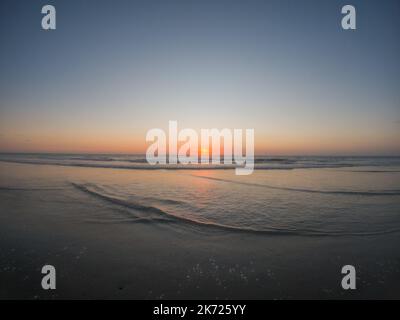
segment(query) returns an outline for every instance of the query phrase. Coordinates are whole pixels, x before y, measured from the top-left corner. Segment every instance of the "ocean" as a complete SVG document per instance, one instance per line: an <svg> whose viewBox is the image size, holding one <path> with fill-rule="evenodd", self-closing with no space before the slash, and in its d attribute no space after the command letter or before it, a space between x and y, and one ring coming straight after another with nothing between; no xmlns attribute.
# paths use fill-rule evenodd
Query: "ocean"
<svg viewBox="0 0 400 320"><path fill-rule="evenodd" d="M1 155L0 161L18 163L88 168L88 175L81 169L76 177L70 177L55 187L70 190L92 196L102 203L106 202L131 212L130 222L147 220L161 223L192 224L206 228L214 227L233 232L239 231L309 235L365 235L400 231L398 212L400 201L400 158L394 157L256 157L254 174L247 176L236 176L231 168L223 165L218 166L198 165L189 167L182 165L150 166L143 155L64 155L42 154L20 154L18 155ZM1 185L3 189L20 188L14 185ZM108 169L106 177L102 176L101 169ZM123 180L117 169L124 169ZM44 188L33 180L36 189ZM51 181L44 181L44 187L51 185ZM98 174L94 177L91 170L97 169ZM110 176L114 169L117 174Z"/></svg>
<svg viewBox="0 0 400 320"><path fill-rule="evenodd" d="M386 276L397 279L386 292L391 297L398 296L400 261L398 247L400 231L400 157L256 157L254 174L238 177L232 167L199 165L190 167L180 166L149 166L141 155L0 154L0 194L3 211L1 224L3 243L1 267L18 269L33 268L25 271L31 277L40 260L60 260L60 252L73 251L71 258L75 262L88 254L87 268L110 264L106 252L110 252L120 273L118 283L132 283L124 278L139 266L141 270L132 277L144 272L149 279L141 278L135 292L123 297L150 298L233 298L342 297L331 273L327 278L330 284L324 284L322 268L331 259L336 259L334 265L359 260L370 284L383 280L372 273L381 264ZM297 266L302 264L317 270L309 289L286 283L303 268ZM88 297L113 297L116 289L105 288L93 279L89 281L92 289L84 291ZM77 284L67 289L62 297L82 297L82 290ZM149 280L162 270L169 270L169 274L154 284ZM366 286L356 297L373 297L376 292ZM37 295L33 289L24 293L13 292L15 297ZM31 245L35 245L40 253L29 255ZM110 280L105 271L99 278ZM59 266L69 266L68 262L63 260ZM165 277L176 279L171 285ZM262 277L273 278L275 283L269 282ZM25 259L29 260L23 268L20 264ZM195 276L196 286L189 285Z"/></svg>

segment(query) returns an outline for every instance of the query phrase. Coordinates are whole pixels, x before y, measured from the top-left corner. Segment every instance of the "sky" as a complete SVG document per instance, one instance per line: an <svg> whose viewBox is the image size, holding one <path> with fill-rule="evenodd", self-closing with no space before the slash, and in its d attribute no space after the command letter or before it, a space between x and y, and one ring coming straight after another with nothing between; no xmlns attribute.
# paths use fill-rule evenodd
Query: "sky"
<svg viewBox="0 0 400 320"><path fill-rule="evenodd" d="M106 1L96 0L68 1L4 0L0 5L0 152L135 153L145 153L148 144L145 140L146 132L153 128L168 129L168 120L177 120L179 129L223 128L254 129L256 154L284 155L400 155L400 1L346 0L256 0L181 0ZM346 4L355 5L357 16L357 30L341 29L341 8ZM41 9L46 3L56 7L56 30L42 30L41 25Z"/></svg>

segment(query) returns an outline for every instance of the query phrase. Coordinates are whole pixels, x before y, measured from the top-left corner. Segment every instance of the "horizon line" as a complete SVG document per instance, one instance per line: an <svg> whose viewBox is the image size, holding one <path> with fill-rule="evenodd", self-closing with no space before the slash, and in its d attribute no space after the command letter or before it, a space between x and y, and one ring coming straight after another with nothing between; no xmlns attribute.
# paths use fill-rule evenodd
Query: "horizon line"
<svg viewBox="0 0 400 320"><path fill-rule="evenodd" d="M264 156L267 157L400 157L400 154L377 154L373 155L369 154L263 154L259 153L261 154L256 154L253 156L258 157ZM8 154L33 155L37 154L58 155L124 155L141 156L145 156L147 153L134 153L112 152L42 152L44 151L38 152L11 152L5 151L7 152L0 151L0 154ZM220 155L223 157L223 154Z"/></svg>

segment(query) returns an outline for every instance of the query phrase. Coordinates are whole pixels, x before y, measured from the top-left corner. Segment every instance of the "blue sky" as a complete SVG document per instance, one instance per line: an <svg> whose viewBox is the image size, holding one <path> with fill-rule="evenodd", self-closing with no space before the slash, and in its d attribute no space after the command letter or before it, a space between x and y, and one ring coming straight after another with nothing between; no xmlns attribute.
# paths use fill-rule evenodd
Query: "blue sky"
<svg viewBox="0 0 400 320"><path fill-rule="evenodd" d="M0 151L59 152L145 152L145 131L155 127L166 128L169 120L178 120L180 128L255 128L256 152L267 154L400 154L400 64L399 60L400 6L399 1L337 1L333 0L215 1L7 1L0 3L0 39L2 44L0 54ZM341 28L341 7L346 4L353 4L357 11L357 31L346 31ZM41 7L46 4L53 4L57 11L57 29L52 31L41 30Z"/></svg>

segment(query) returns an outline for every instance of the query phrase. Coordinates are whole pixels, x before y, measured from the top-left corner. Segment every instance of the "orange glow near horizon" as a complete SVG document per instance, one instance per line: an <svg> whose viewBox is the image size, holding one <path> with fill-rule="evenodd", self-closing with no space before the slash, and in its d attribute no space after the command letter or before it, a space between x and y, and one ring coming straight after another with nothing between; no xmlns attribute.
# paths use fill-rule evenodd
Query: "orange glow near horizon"
<svg viewBox="0 0 400 320"><path fill-rule="evenodd" d="M210 150L206 148L200 148L200 152L201 156L209 156L210 154Z"/></svg>
<svg viewBox="0 0 400 320"><path fill-rule="evenodd" d="M79 130L67 133L62 131L52 132L35 132L31 134L27 131L0 134L0 152L63 153L104 153L145 154L148 146L152 143L145 142L146 131L136 132L103 130L107 132L98 132L101 130ZM262 155L345 155L349 154L362 155L372 155L377 154L396 155L400 154L400 150L398 142L399 136L396 134L384 136L374 136L374 132L366 136L339 132L334 135L312 135L299 132L296 136L293 132L286 134L274 135L255 130L255 154ZM203 148L199 145L198 154L204 156L210 156L212 150ZM224 151L221 146L221 157Z"/></svg>

